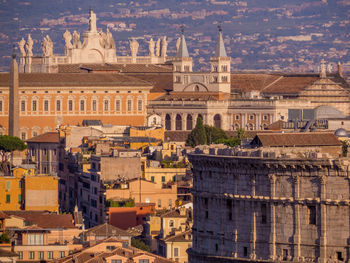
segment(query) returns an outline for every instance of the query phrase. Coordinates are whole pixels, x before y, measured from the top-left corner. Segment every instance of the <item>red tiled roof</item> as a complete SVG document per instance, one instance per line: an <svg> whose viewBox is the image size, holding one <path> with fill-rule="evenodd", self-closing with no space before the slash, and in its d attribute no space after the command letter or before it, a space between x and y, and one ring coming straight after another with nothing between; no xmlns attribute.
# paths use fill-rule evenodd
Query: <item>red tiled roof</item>
<svg viewBox="0 0 350 263"><path fill-rule="evenodd" d="M253 140L251 144L254 145L266 147L302 147L323 146L341 146L341 143L333 133L270 133L264 134L259 132Z"/></svg>
<svg viewBox="0 0 350 263"><path fill-rule="evenodd" d="M62 228L76 228L73 222L73 218L71 214L60 214L50 213L43 211L5 211L3 212L9 216L14 216L22 218L30 224L35 225L38 227L45 229Z"/></svg>
<svg viewBox="0 0 350 263"><path fill-rule="evenodd" d="M58 132L46 132L46 133L39 135L35 137L29 138L31 139L26 140L26 142L33 143L59 143L59 136Z"/></svg>
<svg viewBox="0 0 350 263"><path fill-rule="evenodd" d="M81 73L78 74L74 73L20 73L19 76L19 86L22 87L79 87L91 87L95 86L100 87L137 86L152 86L152 84L137 78L129 77L125 75L120 74L100 73L101 74ZM5 87L9 87L9 73L0 73L0 86Z"/></svg>

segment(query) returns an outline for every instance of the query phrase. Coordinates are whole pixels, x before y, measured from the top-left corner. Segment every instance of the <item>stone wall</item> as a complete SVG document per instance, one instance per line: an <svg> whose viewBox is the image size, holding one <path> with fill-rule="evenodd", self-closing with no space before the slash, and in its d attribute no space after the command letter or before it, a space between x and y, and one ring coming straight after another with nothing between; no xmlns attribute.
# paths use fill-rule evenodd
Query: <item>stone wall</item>
<svg viewBox="0 0 350 263"><path fill-rule="evenodd" d="M337 262L337 260L349 260L348 240L350 236L349 211L349 195L350 189L348 168L349 160L327 158L323 155L317 155L307 158L300 158L284 156L273 157L250 154L243 156L231 149L209 149L209 154L204 154L200 149L188 156L193 165L194 181L193 191L194 207L193 248L189 250L190 262L239 262L246 259L252 262L276 262L282 260L300 262ZM225 155L218 154L225 151Z"/></svg>

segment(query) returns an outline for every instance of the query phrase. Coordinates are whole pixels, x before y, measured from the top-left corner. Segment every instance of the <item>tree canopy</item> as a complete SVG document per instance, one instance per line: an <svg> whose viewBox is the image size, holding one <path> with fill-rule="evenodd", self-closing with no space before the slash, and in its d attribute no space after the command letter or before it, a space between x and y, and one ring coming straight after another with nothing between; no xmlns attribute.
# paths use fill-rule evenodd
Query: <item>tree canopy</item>
<svg viewBox="0 0 350 263"><path fill-rule="evenodd" d="M27 147L25 143L17 137L5 135L0 135L0 155L1 159L0 170L2 170L7 176L9 173L10 167L9 158L12 152L17 150L18 151L22 151L26 149Z"/></svg>
<svg viewBox="0 0 350 263"><path fill-rule="evenodd" d="M195 128L192 131L189 135L186 141L186 145L193 147L197 146L198 145L202 145L207 144L207 141L206 130L203 124L202 118L198 117L197 120Z"/></svg>

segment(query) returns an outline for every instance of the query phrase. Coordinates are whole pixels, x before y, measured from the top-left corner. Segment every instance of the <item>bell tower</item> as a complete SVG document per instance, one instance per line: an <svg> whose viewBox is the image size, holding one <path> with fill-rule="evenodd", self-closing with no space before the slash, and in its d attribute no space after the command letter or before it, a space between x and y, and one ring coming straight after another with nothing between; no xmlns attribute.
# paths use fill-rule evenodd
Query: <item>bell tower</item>
<svg viewBox="0 0 350 263"><path fill-rule="evenodd" d="M210 60L211 64L211 75L210 73L211 90L218 92L230 93L231 89L230 78L230 72L231 58L227 56L226 50L224 44L222 33L222 29L221 26L218 26L219 31L217 44L215 54Z"/></svg>

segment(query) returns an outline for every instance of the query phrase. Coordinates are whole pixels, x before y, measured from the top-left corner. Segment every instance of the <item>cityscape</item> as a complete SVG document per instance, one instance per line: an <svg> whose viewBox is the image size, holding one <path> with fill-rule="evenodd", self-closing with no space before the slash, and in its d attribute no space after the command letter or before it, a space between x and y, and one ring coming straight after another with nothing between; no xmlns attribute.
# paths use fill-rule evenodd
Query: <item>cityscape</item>
<svg viewBox="0 0 350 263"><path fill-rule="evenodd" d="M45 262L70 263L95 262L118 263L172 263L310 262L329 263L350 262L350 152L350 117L349 2L324 0L313 1L219 1L215 0L169 1L148 0L120 1L18 1L3 0L0 4L0 56L0 262L9 263Z"/></svg>

